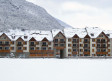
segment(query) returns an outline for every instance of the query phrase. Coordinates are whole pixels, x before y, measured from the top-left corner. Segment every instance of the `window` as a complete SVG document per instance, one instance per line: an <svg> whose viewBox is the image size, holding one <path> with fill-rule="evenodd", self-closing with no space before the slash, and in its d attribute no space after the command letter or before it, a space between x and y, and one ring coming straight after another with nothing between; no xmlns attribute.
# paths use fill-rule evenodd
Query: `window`
<svg viewBox="0 0 112 81"><path fill-rule="evenodd" d="M100 43L100 39L97 39L97 42Z"/></svg>
<svg viewBox="0 0 112 81"><path fill-rule="evenodd" d="M103 37L103 35L98 36L101 37Z"/></svg>
<svg viewBox="0 0 112 81"><path fill-rule="evenodd" d="M4 48L0 47L0 51L1 50Z"/></svg>
<svg viewBox="0 0 112 81"><path fill-rule="evenodd" d="M88 47L88 44L84 44L84 47Z"/></svg>
<svg viewBox="0 0 112 81"><path fill-rule="evenodd" d="M76 39L73 39L73 42L76 42Z"/></svg>
<svg viewBox="0 0 112 81"><path fill-rule="evenodd" d="M27 36L24 36L24 39L27 39Z"/></svg>
<svg viewBox="0 0 112 81"><path fill-rule="evenodd" d="M34 42L30 42L30 45L33 46L34 46Z"/></svg>
<svg viewBox="0 0 112 81"><path fill-rule="evenodd" d="M64 39L60 39L60 42L63 43L64 43Z"/></svg>
<svg viewBox="0 0 112 81"><path fill-rule="evenodd" d="M22 45L22 42L18 42L18 45Z"/></svg>
<svg viewBox="0 0 112 81"><path fill-rule="evenodd" d="M5 47L5 50L9 50L9 47Z"/></svg>
<svg viewBox="0 0 112 81"><path fill-rule="evenodd" d="M68 47L71 47L71 44L68 44Z"/></svg>
<svg viewBox="0 0 112 81"><path fill-rule="evenodd" d="M75 52L79 51L77 49L73 49L74 53Z"/></svg>
<svg viewBox="0 0 112 81"><path fill-rule="evenodd" d="M97 47L100 48L100 44L97 44Z"/></svg>
<svg viewBox="0 0 112 81"><path fill-rule="evenodd" d="M14 44L14 41L12 41L12 44Z"/></svg>
<svg viewBox="0 0 112 81"><path fill-rule="evenodd" d="M92 39L92 42L95 42L95 39Z"/></svg>
<svg viewBox="0 0 112 81"><path fill-rule="evenodd" d="M80 49L80 52L83 52L83 49Z"/></svg>
<svg viewBox="0 0 112 81"><path fill-rule="evenodd" d="M22 47L18 47L18 50L22 50Z"/></svg>
<svg viewBox="0 0 112 81"><path fill-rule="evenodd" d="M106 48L106 44L103 44L102 47L105 48Z"/></svg>
<svg viewBox="0 0 112 81"><path fill-rule="evenodd" d="M47 45L45 41L44 43L43 41L42 46L46 46Z"/></svg>
<svg viewBox="0 0 112 81"><path fill-rule="evenodd" d="M51 42L49 42L49 45L51 45Z"/></svg>
<svg viewBox="0 0 112 81"><path fill-rule="evenodd" d="M0 44L2 44L2 41L0 41Z"/></svg>
<svg viewBox="0 0 112 81"><path fill-rule="evenodd" d="M92 52L94 52L94 49L92 49Z"/></svg>
<svg viewBox="0 0 112 81"><path fill-rule="evenodd" d="M82 42L82 39L80 39L80 42Z"/></svg>
<svg viewBox="0 0 112 81"><path fill-rule="evenodd" d="M78 44L73 44L73 47L76 47L77 45Z"/></svg>
<svg viewBox="0 0 112 81"><path fill-rule="evenodd" d="M106 49L102 49L102 52L106 52Z"/></svg>
<svg viewBox="0 0 112 81"><path fill-rule="evenodd" d="M101 42L105 43L106 42L105 39L101 39Z"/></svg>
<svg viewBox="0 0 112 81"><path fill-rule="evenodd" d="M30 47L30 50L34 50L34 47Z"/></svg>
<svg viewBox="0 0 112 81"><path fill-rule="evenodd" d="M65 44L61 44L59 45L63 47L64 45Z"/></svg>
<svg viewBox="0 0 112 81"><path fill-rule="evenodd" d="M75 43L78 43L79 40L77 39L73 39L74 44Z"/></svg>
<svg viewBox="0 0 112 81"><path fill-rule="evenodd" d="M94 36L94 33L91 33L91 36Z"/></svg>
<svg viewBox="0 0 112 81"><path fill-rule="evenodd" d="M68 52L71 52L71 49L68 49Z"/></svg>
<svg viewBox="0 0 112 81"><path fill-rule="evenodd" d="M58 41L58 39L55 39L56 44Z"/></svg>
<svg viewBox="0 0 112 81"><path fill-rule="evenodd" d="M57 45L59 44L55 44L55 47L59 46Z"/></svg>
<svg viewBox="0 0 112 81"><path fill-rule="evenodd" d="M27 45L27 42L25 40L24 44Z"/></svg>
<svg viewBox="0 0 112 81"><path fill-rule="evenodd" d="M110 52L110 49L108 49L108 52Z"/></svg>
<svg viewBox="0 0 112 81"><path fill-rule="evenodd" d="M46 50L46 47L43 47L42 50Z"/></svg>
<svg viewBox="0 0 112 81"><path fill-rule="evenodd" d="M80 44L80 47L83 47L83 44Z"/></svg>
<svg viewBox="0 0 112 81"><path fill-rule="evenodd" d="M24 50L27 50L27 47L24 47Z"/></svg>
<svg viewBox="0 0 112 81"><path fill-rule="evenodd" d="M88 42L88 39L84 39L84 42Z"/></svg>
<svg viewBox="0 0 112 81"><path fill-rule="evenodd" d="M7 45L9 45L9 42L7 41L4 43Z"/></svg>
<svg viewBox="0 0 112 81"><path fill-rule="evenodd" d="M97 52L100 52L100 49L97 49Z"/></svg>
<svg viewBox="0 0 112 81"><path fill-rule="evenodd" d="M88 49L84 49L84 52L88 52Z"/></svg>
<svg viewBox="0 0 112 81"><path fill-rule="evenodd" d="M69 37L68 42L71 42L71 39Z"/></svg>
<svg viewBox="0 0 112 81"><path fill-rule="evenodd" d="M11 47L12 50L14 50L14 47Z"/></svg>
<svg viewBox="0 0 112 81"><path fill-rule="evenodd" d="M92 44L92 47L95 47L95 44Z"/></svg>

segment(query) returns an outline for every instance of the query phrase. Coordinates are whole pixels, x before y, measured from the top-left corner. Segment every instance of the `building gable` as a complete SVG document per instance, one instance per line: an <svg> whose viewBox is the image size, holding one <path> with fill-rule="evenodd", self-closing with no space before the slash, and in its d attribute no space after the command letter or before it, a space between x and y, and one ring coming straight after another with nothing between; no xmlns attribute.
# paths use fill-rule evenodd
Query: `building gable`
<svg viewBox="0 0 112 81"><path fill-rule="evenodd" d="M41 41L49 41L47 40L49 39L45 38Z"/></svg>
<svg viewBox="0 0 112 81"><path fill-rule="evenodd" d="M97 38L108 38L108 36L103 32L101 32L98 36Z"/></svg>
<svg viewBox="0 0 112 81"><path fill-rule="evenodd" d="M28 41L35 41L37 40L33 37Z"/></svg>
<svg viewBox="0 0 112 81"><path fill-rule="evenodd" d="M89 38L91 37L87 34L84 38Z"/></svg>
<svg viewBox="0 0 112 81"><path fill-rule="evenodd" d="M20 36L16 41L24 41Z"/></svg>
<svg viewBox="0 0 112 81"><path fill-rule="evenodd" d="M64 33L60 32L53 38L67 38L62 34Z"/></svg>
<svg viewBox="0 0 112 81"><path fill-rule="evenodd" d="M10 41L10 38L4 33L0 36L0 40L6 40Z"/></svg>
<svg viewBox="0 0 112 81"><path fill-rule="evenodd" d="M74 38L78 38L80 37L76 34L72 37Z"/></svg>

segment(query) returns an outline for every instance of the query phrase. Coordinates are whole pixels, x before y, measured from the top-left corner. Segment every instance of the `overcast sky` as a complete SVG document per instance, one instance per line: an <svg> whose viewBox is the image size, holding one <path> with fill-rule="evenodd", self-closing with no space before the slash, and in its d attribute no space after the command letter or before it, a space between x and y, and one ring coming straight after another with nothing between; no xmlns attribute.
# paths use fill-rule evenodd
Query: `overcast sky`
<svg viewBox="0 0 112 81"><path fill-rule="evenodd" d="M83 28L87 26L90 27L99 27L105 29L111 29L112 31L112 0L27 0L30 1L46 9L48 13L49 13L53 16L61 20L74 27Z"/></svg>

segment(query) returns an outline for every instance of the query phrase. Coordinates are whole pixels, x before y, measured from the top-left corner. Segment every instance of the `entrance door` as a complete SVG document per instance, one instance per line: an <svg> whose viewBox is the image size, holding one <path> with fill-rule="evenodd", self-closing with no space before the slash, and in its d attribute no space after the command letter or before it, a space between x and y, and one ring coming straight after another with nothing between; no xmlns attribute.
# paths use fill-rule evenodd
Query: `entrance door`
<svg viewBox="0 0 112 81"><path fill-rule="evenodd" d="M60 58L64 58L64 50L60 50Z"/></svg>

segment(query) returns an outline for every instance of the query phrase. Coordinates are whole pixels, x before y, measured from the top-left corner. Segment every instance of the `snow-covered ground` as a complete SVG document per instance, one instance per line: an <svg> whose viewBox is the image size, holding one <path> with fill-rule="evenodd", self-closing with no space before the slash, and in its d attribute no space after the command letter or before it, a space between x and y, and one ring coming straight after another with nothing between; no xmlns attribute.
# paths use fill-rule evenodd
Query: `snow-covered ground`
<svg viewBox="0 0 112 81"><path fill-rule="evenodd" d="M112 60L110 59L0 59L0 81L112 81Z"/></svg>

